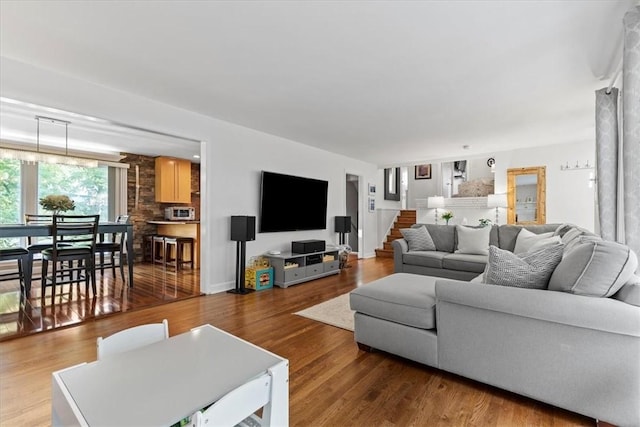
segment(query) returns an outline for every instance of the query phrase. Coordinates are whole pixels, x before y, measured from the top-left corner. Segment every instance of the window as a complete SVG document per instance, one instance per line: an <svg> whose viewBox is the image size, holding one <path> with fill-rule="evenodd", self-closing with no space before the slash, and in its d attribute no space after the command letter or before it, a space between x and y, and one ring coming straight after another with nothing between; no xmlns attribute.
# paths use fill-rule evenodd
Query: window
<svg viewBox="0 0 640 427"><path fill-rule="evenodd" d="M51 194L64 194L70 197L75 203L75 210L67 213L80 215L91 214L100 214L100 219L107 219L109 215L108 203L109 199L108 172L108 167L100 166L95 168L55 164L40 163L38 167L38 199ZM42 208L38 206L39 213L47 213Z"/></svg>
<svg viewBox="0 0 640 427"><path fill-rule="evenodd" d="M0 159L0 223L19 223L21 212L21 184L20 161L8 159ZM10 239L4 238L0 240L0 248L5 248L18 244L19 239Z"/></svg>

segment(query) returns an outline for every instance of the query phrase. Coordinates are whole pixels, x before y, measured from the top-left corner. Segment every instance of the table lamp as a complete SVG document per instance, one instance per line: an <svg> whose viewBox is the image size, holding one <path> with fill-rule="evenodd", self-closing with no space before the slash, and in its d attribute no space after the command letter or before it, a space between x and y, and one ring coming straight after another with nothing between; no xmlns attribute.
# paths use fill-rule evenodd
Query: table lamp
<svg viewBox="0 0 640 427"><path fill-rule="evenodd" d="M438 224L438 209L440 208L444 208L444 197L442 196L431 196L433 197L428 197L427 202L427 207L430 208L435 208L435 224Z"/></svg>
<svg viewBox="0 0 640 427"><path fill-rule="evenodd" d="M507 207L507 195L504 193L500 194L489 194L487 198L487 208L495 208L495 223L497 226L499 219L499 213L498 209L502 207L505 208Z"/></svg>

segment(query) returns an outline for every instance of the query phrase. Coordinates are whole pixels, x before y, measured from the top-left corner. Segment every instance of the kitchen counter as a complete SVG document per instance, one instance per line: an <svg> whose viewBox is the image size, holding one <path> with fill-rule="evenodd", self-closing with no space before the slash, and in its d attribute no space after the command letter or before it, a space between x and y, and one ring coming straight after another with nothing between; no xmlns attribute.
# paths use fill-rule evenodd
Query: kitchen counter
<svg viewBox="0 0 640 427"><path fill-rule="evenodd" d="M194 268L199 268L200 260L200 221L180 221L158 220L145 221L149 224L156 225L156 231L158 235L177 237L190 237L194 239ZM187 259L189 255L187 252Z"/></svg>
<svg viewBox="0 0 640 427"><path fill-rule="evenodd" d="M168 220L153 220L149 221L145 221L149 224L163 225L186 224L200 224L200 221L192 220L194 221L188 220L189 221L173 220L174 221Z"/></svg>

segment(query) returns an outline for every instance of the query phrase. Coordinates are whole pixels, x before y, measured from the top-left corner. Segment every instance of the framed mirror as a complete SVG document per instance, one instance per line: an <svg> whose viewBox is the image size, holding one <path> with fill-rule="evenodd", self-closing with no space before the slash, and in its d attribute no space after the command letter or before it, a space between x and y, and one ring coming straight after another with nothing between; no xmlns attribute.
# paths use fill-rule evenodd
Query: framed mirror
<svg viewBox="0 0 640 427"><path fill-rule="evenodd" d="M400 201L400 167L396 168L388 168L384 169L384 199L389 200Z"/></svg>
<svg viewBox="0 0 640 427"><path fill-rule="evenodd" d="M507 201L508 205L507 214L507 223L524 225L531 224L546 224L546 167L541 166L539 167L515 168L507 169Z"/></svg>

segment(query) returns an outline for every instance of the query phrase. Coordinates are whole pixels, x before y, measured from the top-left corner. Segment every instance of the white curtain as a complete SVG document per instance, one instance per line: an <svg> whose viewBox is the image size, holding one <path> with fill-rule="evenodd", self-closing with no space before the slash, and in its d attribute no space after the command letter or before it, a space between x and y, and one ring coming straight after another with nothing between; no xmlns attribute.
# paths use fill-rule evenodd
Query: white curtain
<svg viewBox="0 0 640 427"><path fill-rule="evenodd" d="M623 173L624 201L624 229L625 243L640 256L640 6L636 6L633 10L626 13L623 20L624 26L623 79L623 107L622 111L623 131L623 163L622 167Z"/></svg>
<svg viewBox="0 0 640 427"><path fill-rule="evenodd" d="M603 239L617 241L618 223L618 160L619 152L618 147L619 143L618 132L618 96L619 92L617 88L612 88L609 92L607 87L596 91L596 157L597 179L597 197L599 230Z"/></svg>

